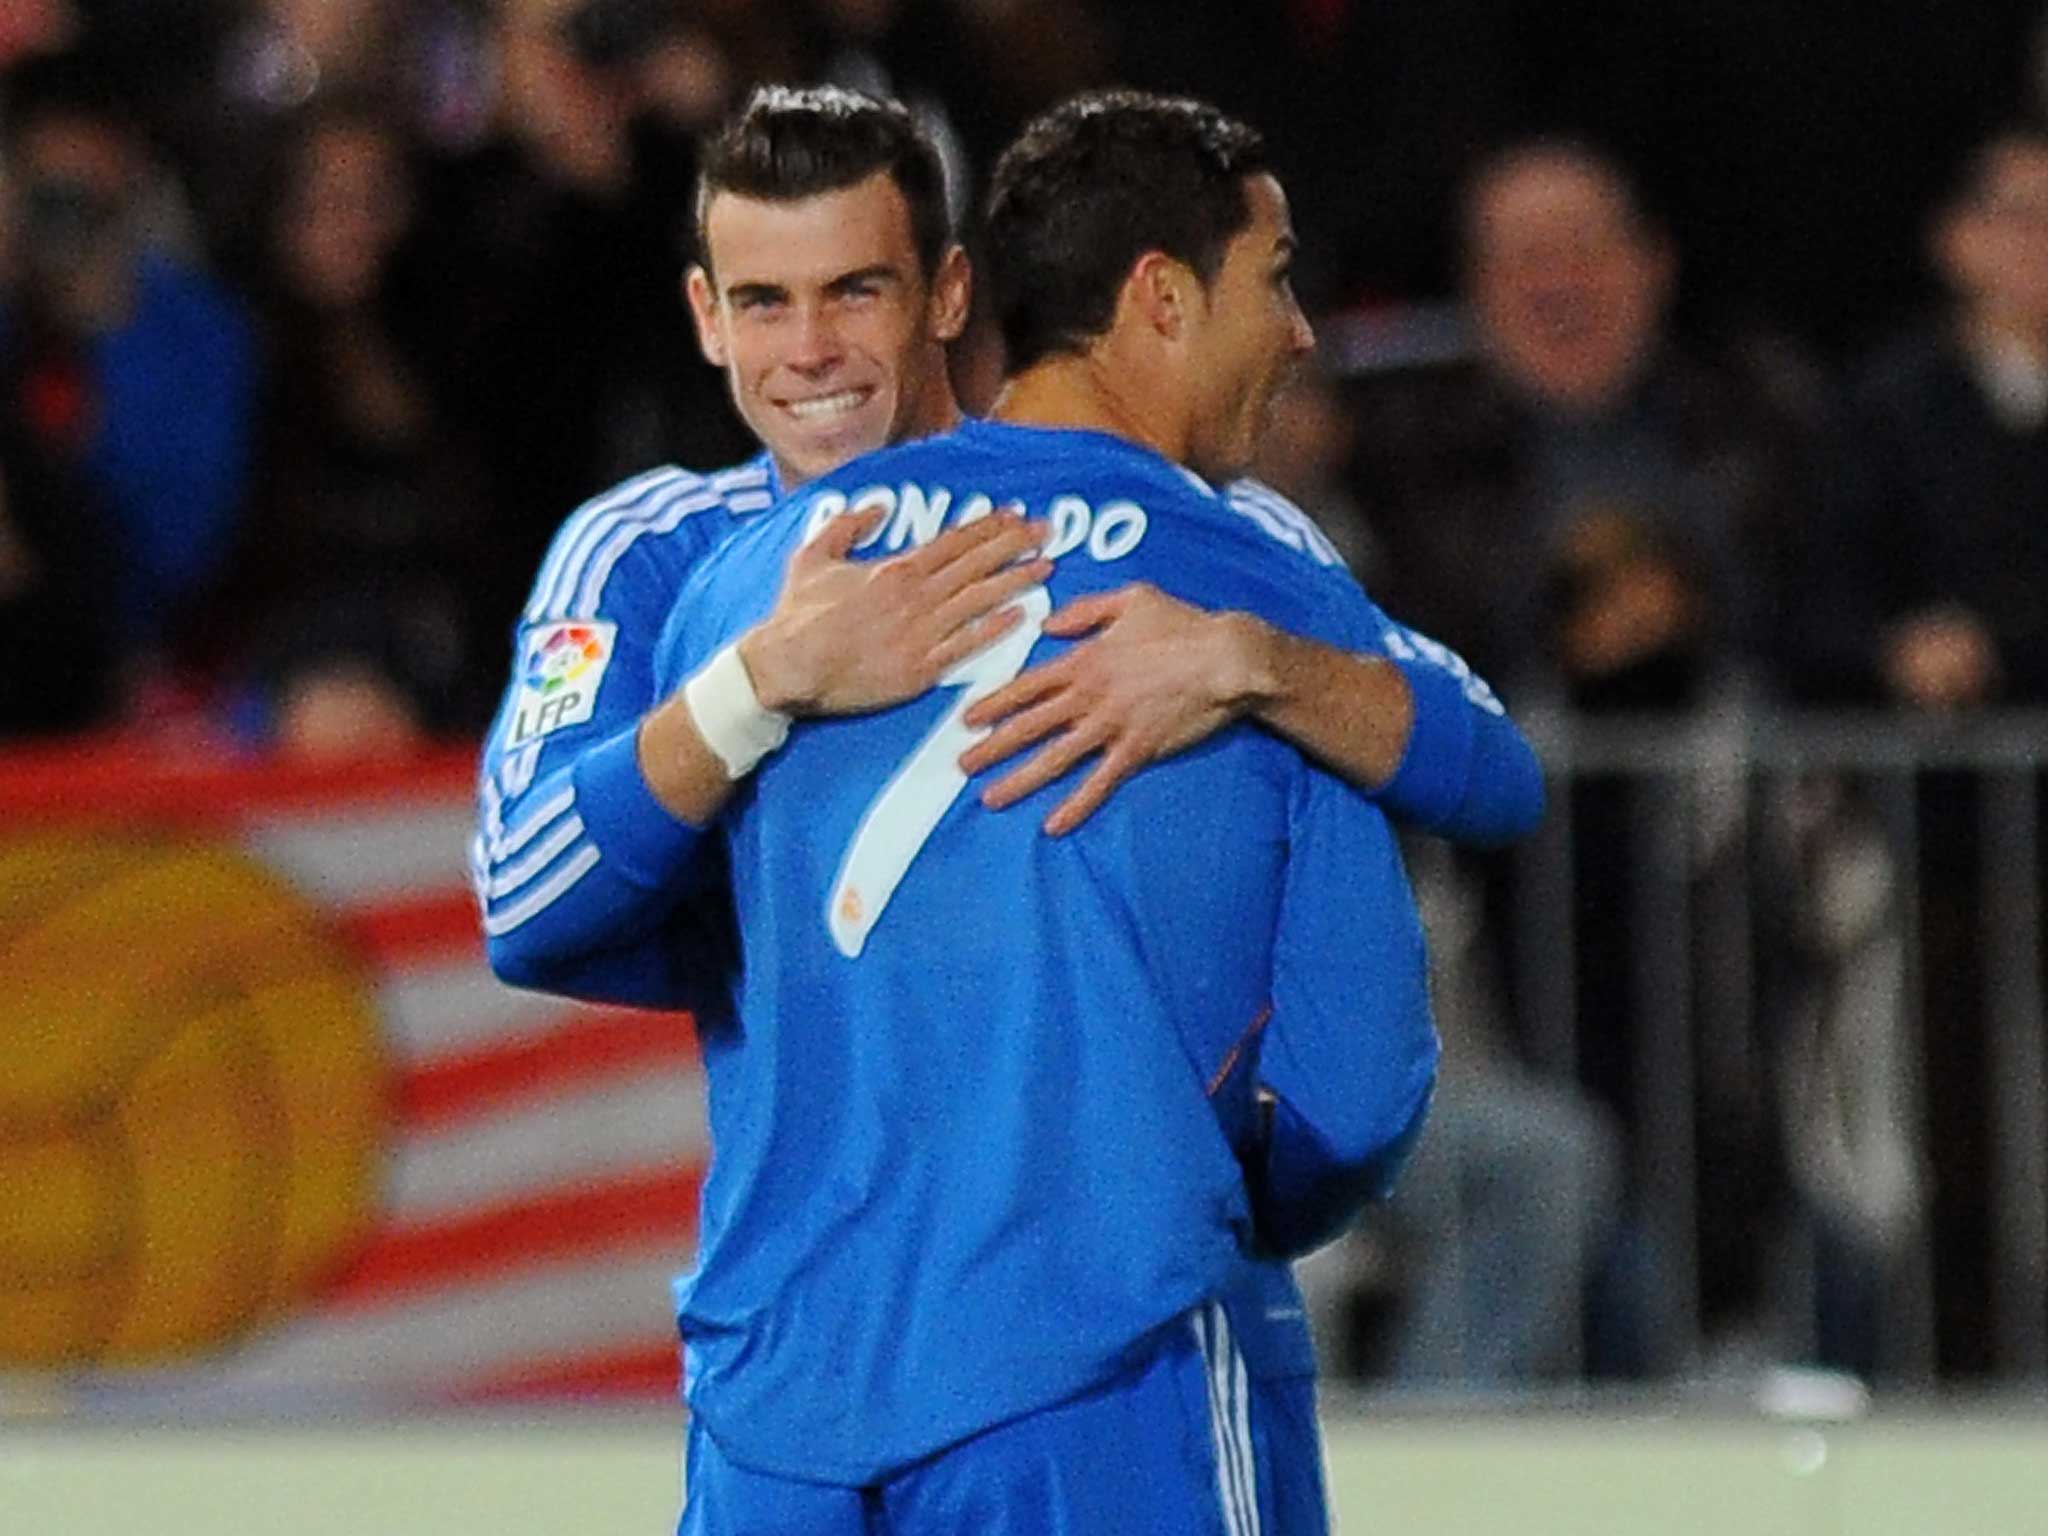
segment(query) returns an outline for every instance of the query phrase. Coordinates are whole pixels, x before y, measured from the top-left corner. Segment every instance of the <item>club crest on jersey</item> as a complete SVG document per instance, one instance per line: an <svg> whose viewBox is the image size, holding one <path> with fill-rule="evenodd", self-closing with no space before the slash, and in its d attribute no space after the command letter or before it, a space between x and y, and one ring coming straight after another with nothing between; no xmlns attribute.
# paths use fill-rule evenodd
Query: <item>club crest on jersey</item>
<svg viewBox="0 0 2048 1536"><path fill-rule="evenodd" d="M578 620L539 625L526 631L521 657L519 690L508 724L504 746L509 749L536 741L564 727L584 723L592 717L599 688L614 653L617 626L608 622Z"/></svg>

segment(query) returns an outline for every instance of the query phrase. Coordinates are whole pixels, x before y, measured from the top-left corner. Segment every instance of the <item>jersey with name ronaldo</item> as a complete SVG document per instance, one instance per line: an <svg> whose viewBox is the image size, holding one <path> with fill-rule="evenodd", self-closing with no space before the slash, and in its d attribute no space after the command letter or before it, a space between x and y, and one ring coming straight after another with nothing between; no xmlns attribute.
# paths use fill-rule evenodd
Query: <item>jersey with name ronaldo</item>
<svg viewBox="0 0 2048 1536"><path fill-rule="evenodd" d="M714 1157L704 1197L698 1267L678 1285L691 1403L730 1457L769 1473L860 1485L974 1433L1106 1381L1158 1330L1238 1275L1249 1212L1238 1157L1252 1131L1254 1074L1236 1069L1270 1018L1302 1059L1365 1065L1344 1109L1396 1137L1418 1114L1434 1065L1419 929L1390 829L1368 799L1263 731L1240 725L1137 775L1073 835L1049 839L1039 829L1071 778L1002 813L981 807L956 762L975 738L961 719L973 702L1066 645L1040 629L1053 604L1141 580L1203 607L1249 611L1296 633L1361 650L1378 640L1377 613L1346 575L1158 455L1109 435L983 423L866 458L816 483L709 556L680 598L657 654L657 689L666 694L766 611L791 550L831 518L879 506L886 514L864 553L884 556L1008 505L1051 524L1052 577L1018 599L1022 622L911 703L863 717L802 723L737 791L719 825L743 941L734 1021L704 1036Z"/></svg>

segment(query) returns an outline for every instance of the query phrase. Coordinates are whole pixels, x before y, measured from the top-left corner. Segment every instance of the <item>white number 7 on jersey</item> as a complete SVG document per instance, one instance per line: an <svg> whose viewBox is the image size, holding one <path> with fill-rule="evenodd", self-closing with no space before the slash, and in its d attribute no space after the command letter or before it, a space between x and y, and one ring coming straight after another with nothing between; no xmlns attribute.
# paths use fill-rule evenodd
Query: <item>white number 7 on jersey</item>
<svg viewBox="0 0 2048 1536"><path fill-rule="evenodd" d="M957 759L988 732L965 727L961 718L973 704L1017 676L1037 639L1052 605L1046 588L1036 585L1019 594L1013 604L1022 610L1023 621L978 653L959 663L941 679L940 687L962 687L961 696L896 771L869 806L849 844L828 901L825 919L837 948L849 958L860 956L867 938L914 859L967 782Z"/></svg>

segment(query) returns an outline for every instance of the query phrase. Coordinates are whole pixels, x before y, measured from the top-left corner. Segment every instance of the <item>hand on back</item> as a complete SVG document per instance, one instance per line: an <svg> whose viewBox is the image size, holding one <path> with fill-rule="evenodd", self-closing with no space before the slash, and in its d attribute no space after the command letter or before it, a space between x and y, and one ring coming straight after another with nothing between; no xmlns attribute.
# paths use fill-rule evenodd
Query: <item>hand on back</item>
<svg viewBox="0 0 2048 1536"><path fill-rule="evenodd" d="M1011 629L1021 617L1011 599L1050 576L1052 563L1038 556L1047 528L1005 511L947 531L924 547L879 560L855 560L852 550L877 528L881 512L835 518L793 556L774 612L740 644L743 659L763 707L798 716L858 714L902 702L934 687L950 668Z"/></svg>
<svg viewBox="0 0 2048 1536"><path fill-rule="evenodd" d="M987 738L962 757L961 767L972 775L1036 746L1036 751L982 793L983 804L997 810L1014 804L1093 756L1094 765L1047 819L1046 831L1058 836L1078 826L1138 769L1187 749L1242 715L1251 694L1250 634L1229 615L1210 614L1144 582L1063 605L1044 625L1047 635L1088 639L1054 660L1036 666L968 711L968 725L993 728Z"/></svg>

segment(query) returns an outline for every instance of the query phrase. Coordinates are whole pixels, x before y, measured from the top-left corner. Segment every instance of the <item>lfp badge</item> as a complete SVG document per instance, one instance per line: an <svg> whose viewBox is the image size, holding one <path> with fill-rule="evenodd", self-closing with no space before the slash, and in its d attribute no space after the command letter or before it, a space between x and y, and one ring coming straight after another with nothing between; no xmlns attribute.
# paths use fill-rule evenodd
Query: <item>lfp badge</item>
<svg viewBox="0 0 2048 1536"><path fill-rule="evenodd" d="M604 621L569 621L537 626L527 631L521 664L520 689L509 724L505 746L509 748L535 741L559 729L588 721L593 714L598 690L615 649L616 625Z"/></svg>

